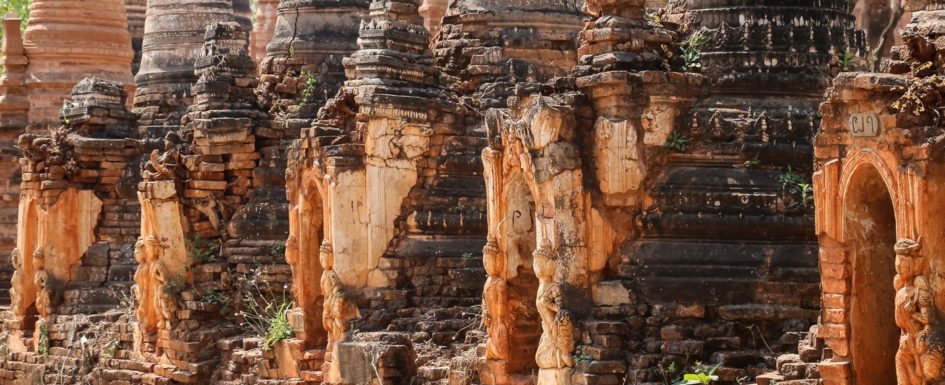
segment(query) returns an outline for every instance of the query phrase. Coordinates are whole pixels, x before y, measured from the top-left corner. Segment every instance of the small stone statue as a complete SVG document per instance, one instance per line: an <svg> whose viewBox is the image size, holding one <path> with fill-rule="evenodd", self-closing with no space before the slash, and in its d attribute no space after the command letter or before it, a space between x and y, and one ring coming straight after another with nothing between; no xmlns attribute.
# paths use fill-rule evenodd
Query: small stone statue
<svg viewBox="0 0 945 385"><path fill-rule="evenodd" d="M327 270L323 275L321 283L325 299L323 319L323 323L328 333L330 339L334 341L339 341L343 339L347 330L347 324L350 320L357 319L361 317L357 304L352 300L344 288L340 279L336 273L331 270Z"/></svg>
<svg viewBox="0 0 945 385"><path fill-rule="evenodd" d="M895 264L897 272L894 282L897 291L895 299L895 318L897 326L902 330L899 347L896 356L897 383L916 385L939 382L943 379L943 365L945 365L945 337L938 323L928 278L926 277L927 263L919 253L921 245L911 240L902 240L896 244L896 260Z"/></svg>

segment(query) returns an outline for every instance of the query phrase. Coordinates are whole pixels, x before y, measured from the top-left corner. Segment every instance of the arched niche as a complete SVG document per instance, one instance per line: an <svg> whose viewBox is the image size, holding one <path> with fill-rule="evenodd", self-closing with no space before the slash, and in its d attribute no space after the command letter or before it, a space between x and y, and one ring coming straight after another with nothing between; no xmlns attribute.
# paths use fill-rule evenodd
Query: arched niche
<svg viewBox="0 0 945 385"><path fill-rule="evenodd" d="M894 312L896 295L894 286L897 232L894 204L889 190L880 172L869 163L863 163L854 171L844 195L843 214L843 235L850 256L852 271L850 316L851 350L857 385L883 385L896 383L895 357L899 344L900 331L895 322Z"/></svg>

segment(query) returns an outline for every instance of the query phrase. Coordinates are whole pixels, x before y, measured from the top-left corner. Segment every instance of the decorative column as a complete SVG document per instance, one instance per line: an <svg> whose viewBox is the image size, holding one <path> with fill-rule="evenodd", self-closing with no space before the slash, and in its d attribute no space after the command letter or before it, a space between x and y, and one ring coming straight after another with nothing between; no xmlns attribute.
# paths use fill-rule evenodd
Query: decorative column
<svg viewBox="0 0 945 385"><path fill-rule="evenodd" d="M250 45L251 56L257 64L261 64L265 58L268 44L272 41L275 31L277 16L277 8L279 4L279 0L258 0L256 6L256 15L254 27L252 31Z"/></svg>
<svg viewBox="0 0 945 385"><path fill-rule="evenodd" d="M27 59L24 55L20 26L22 21L16 18L8 17L3 20L4 30L0 61L4 68L4 72L0 77L0 181L0 218L0 303L9 303L9 282L14 269L8 256L15 246L17 214L17 207L20 191L19 181L20 177L20 166L18 160L20 152L15 146L17 137L23 133L28 123L29 100L25 86Z"/></svg>
<svg viewBox="0 0 945 385"><path fill-rule="evenodd" d="M131 64L133 55L124 0L66 1L41 0L32 2L28 25L24 35L25 56L29 58L26 84L31 105L29 116L29 131L38 132L57 127L59 123L59 111L74 85L87 76L95 76L125 84L129 90L133 88L131 78Z"/></svg>
<svg viewBox="0 0 945 385"><path fill-rule="evenodd" d="M147 0L125 0L128 23L128 27L131 38L132 48L134 52L134 58L132 64L132 73L137 74L140 66L142 50L142 42L144 34L144 30L147 6Z"/></svg>
<svg viewBox="0 0 945 385"><path fill-rule="evenodd" d="M432 36L435 36L439 31L442 20L446 13L449 4L449 0L423 0L423 2L419 9L420 14L424 19L424 24Z"/></svg>
<svg viewBox="0 0 945 385"><path fill-rule="evenodd" d="M159 148L166 133L178 131L181 119L192 100L191 87L196 80L194 73L194 63L203 45L205 28L214 22L233 21L233 8L230 0L148 0L140 68L135 77L137 88L134 104L136 113L140 114L139 129L141 137L147 141L146 145Z"/></svg>

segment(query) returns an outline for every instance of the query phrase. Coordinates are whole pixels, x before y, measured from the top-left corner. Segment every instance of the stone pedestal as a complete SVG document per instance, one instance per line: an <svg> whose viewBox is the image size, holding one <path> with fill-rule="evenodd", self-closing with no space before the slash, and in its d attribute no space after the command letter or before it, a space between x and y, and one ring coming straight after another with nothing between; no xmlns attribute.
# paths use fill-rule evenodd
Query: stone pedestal
<svg viewBox="0 0 945 385"><path fill-rule="evenodd" d="M32 2L29 23L24 35L25 56L29 58L26 84L31 105L29 116L29 130L39 132L59 125L59 110L75 83L89 75L119 82L132 89L131 66L133 55L124 0L68 1L39 1Z"/></svg>

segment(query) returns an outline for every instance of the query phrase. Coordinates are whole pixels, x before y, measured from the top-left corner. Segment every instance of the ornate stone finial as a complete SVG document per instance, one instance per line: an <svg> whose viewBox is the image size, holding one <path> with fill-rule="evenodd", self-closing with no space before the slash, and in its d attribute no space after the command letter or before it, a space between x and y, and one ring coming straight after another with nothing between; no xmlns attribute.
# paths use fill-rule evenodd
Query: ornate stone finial
<svg viewBox="0 0 945 385"><path fill-rule="evenodd" d="M88 77L79 82L73 89L71 98L64 102L60 115L63 121L79 135L91 138L130 138L136 136L136 130L134 116L125 109L127 93L121 83L94 77Z"/></svg>
<svg viewBox="0 0 945 385"><path fill-rule="evenodd" d="M434 79L431 59L427 56L429 49L428 42L429 32L422 26L423 20L418 14L419 0L403 0L399 1L376 1L371 4L371 20L361 24L358 42L361 49L350 57L343 60L350 86L356 85L365 79L387 79L404 81L416 84L432 85Z"/></svg>

